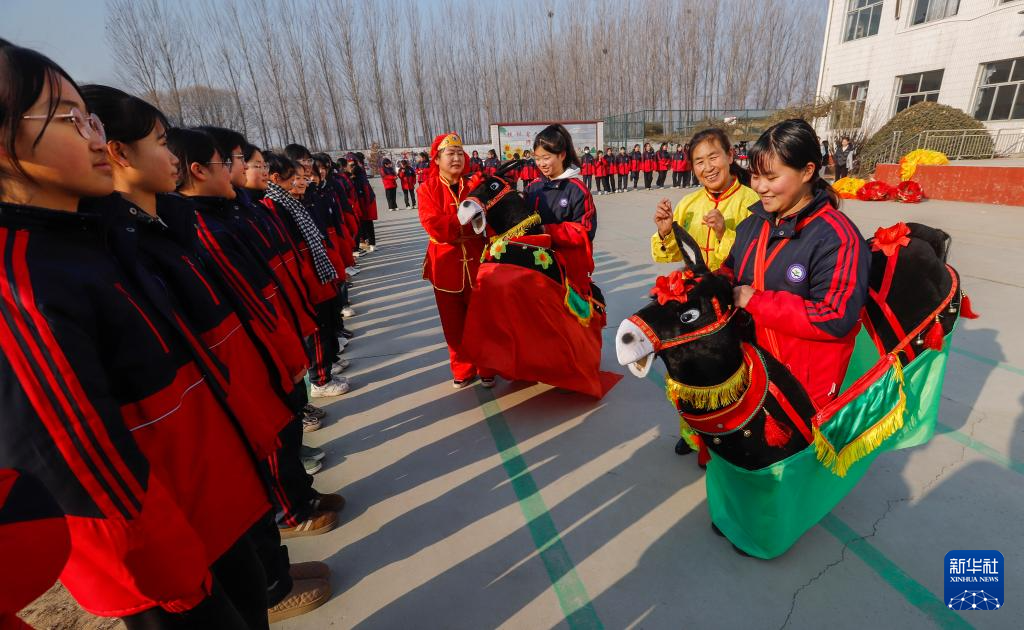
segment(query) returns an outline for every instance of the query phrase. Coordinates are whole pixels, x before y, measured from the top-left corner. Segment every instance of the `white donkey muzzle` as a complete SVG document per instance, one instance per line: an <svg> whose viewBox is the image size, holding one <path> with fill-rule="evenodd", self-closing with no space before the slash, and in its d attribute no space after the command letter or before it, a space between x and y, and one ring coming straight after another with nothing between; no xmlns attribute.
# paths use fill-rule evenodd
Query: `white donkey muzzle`
<svg viewBox="0 0 1024 630"><path fill-rule="evenodd" d="M486 229L486 219L483 208L474 200L467 199L460 204L457 214L459 221L461 225L471 225L476 234L483 234Z"/></svg>
<svg viewBox="0 0 1024 630"><path fill-rule="evenodd" d="M628 319L621 322L616 334L616 349L617 359L620 365L627 366L631 373L640 378L646 377L654 363L655 351L653 342L637 325Z"/></svg>

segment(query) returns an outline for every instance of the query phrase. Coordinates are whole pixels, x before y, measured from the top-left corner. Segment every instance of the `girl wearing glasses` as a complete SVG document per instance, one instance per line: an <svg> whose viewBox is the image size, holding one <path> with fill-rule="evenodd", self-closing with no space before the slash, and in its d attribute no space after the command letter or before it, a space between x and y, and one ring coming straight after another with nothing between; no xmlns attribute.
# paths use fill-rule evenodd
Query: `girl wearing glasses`
<svg viewBox="0 0 1024 630"><path fill-rule="evenodd" d="M77 211L82 197L105 197L113 191L112 171L101 123L90 115L75 83L61 68L39 53L0 40L0 80L8 87L0 96L0 140L4 149L0 167L0 247L3 251L0 333L0 381L7 384L0 393L0 468L18 468L38 477L68 518L72 551L60 579L84 609L98 615L123 617L127 628L215 627L228 628L267 628L265 578L246 532L269 508L255 462L237 424L221 404L220 376L171 305L113 258L105 247L102 217Z"/></svg>

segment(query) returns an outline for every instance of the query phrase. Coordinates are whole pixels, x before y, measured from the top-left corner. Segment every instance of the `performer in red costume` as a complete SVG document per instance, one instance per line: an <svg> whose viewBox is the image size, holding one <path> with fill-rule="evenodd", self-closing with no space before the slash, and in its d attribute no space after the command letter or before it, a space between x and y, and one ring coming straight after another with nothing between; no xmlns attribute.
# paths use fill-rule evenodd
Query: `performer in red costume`
<svg viewBox="0 0 1024 630"><path fill-rule="evenodd" d="M463 357L460 346L468 307L485 242L482 236L475 234L471 228L461 226L457 214L458 206L470 191L462 175L469 161L463 149L463 144L458 134L450 132L436 137L430 148L430 166L424 182L417 190L420 220L430 239L424 263L424 278L433 285L444 336L448 345L454 387L461 388L468 384L478 375L484 387L493 387L494 375L478 368Z"/></svg>

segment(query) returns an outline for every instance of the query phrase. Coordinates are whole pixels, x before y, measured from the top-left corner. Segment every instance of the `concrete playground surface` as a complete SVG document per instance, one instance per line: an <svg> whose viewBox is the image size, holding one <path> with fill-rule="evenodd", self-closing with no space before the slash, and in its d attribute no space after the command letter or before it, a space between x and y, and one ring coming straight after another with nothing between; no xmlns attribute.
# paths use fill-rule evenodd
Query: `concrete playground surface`
<svg viewBox="0 0 1024 630"><path fill-rule="evenodd" d="M328 452L315 486L347 497L339 528L325 535L288 541L293 560L323 560L331 566L334 597L318 611L275 625L282 630L324 628L901 628L1021 628L1024 574L1024 346L1024 208L932 201L917 204L844 202L843 208L867 234L903 219L945 228L953 237L951 257L981 319L962 322L953 342L936 438L922 447L882 455L851 494L783 556L768 562L739 556L710 529L703 475L694 457L674 454L679 422L658 384L628 375L600 402L538 385L502 382L490 392L477 386L454 391L432 292L420 273L426 238L415 211L388 212L379 190L378 252L363 258L352 296L357 315L348 324L358 334L349 352L352 392L329 402L326 426L306 439ZM687 191L663 190L599 196L595 278L609 301L603 367L623 373L614 360L613 333L620 320L643 304L656 275L672 268L651 263L648 248L654 205L663 196L675 202ZM993 612L950 611L943 596L944 555L953 549L996 549L1005 556L1005 607Z"/></svg>

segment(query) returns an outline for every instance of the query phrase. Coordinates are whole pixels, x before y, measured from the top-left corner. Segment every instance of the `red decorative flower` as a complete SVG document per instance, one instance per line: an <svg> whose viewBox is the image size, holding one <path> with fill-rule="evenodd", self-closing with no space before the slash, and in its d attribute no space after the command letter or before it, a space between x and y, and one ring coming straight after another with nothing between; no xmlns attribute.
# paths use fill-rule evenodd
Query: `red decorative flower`
<svg viewBox="0 0 1024 630"><path fill-rule="evenodd" d="M887 228L881 227L877 229L872 242L872 251L881 251L888 257L895 255L899 248L909 245L910 241L909 235L911 230L905 223L901 222Z"/></svg>
<svg viewBox="0 0 1024 630"><path fill-rule="evenodd" d="M886 200L894 193L894 189L884 182L878 180L874 180L868 182L857 191L856 195L858 199L865 201L873 201Z"/></svg>
<svg viewBox="0 0 1024 630"><path fill-rule="evenodd" d="M666 276L659 276L656 280L655 286L651 289L650 294L656 297L660 305L664 305L668 301L673 300L684 302L687 300L688 281L692 283L695 274L690 270L681 271L677 270Z"/></svg>
<svg viewBox="0 0 1024 630"><path fill-rule="evenodd" d="M900 183L897 187L895 197L897 201L907 203L917 203L921 201L923 197L923 190L920 184L916 181L908 180Z"/></svg>

